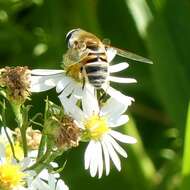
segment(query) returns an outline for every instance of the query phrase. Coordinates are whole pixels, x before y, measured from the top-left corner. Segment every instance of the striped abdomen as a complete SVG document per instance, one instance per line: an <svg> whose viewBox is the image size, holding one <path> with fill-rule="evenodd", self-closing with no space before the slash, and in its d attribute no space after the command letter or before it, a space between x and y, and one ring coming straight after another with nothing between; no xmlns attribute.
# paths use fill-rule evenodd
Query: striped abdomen
<svg viewBox="0 0 190 190"><path fill-rule="evenodd" d="M88 80L88 82L94 86L96 88L101 88L104 83L106 82L108 75L108 65L106 53L104 52L98 53L100 52L91 52L86 58L83 62L84 67Z"/></svg>

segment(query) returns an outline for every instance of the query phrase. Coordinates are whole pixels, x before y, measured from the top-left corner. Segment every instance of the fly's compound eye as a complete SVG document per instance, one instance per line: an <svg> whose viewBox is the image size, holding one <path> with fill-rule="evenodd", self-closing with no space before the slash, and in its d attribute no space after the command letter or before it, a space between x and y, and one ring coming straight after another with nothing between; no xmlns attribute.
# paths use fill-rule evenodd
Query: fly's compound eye
<svg viewBox="0 0 190 190"><path fill-rule="evenodd" d="M73 33L79 30L80 29L74 29L70 31L69 31L66 36L65 40L68 47L69 48L73 47L72 46L70 39L72 38Z"/></svg>

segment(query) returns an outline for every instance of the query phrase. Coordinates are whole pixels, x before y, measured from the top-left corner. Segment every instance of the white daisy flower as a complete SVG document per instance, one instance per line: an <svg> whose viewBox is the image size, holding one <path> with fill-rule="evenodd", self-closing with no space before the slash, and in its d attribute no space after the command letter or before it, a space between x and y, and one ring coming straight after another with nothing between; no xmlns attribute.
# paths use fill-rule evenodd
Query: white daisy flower
<svg viewBox="0 0 190 190"><path fill-rule="evenodd" d="M6 148L3 143L2 145L0 142L0 189L13 190L28 189L26 188L25 187L26 183L29 178L33 178L35 174L35 172L33 171L25 171L25 170L28 166L30 163L30 158L25 158L21 161L18 162L12 158L11 160L6 154Z"/></svg>
<svg viewBox="0 0 190 190"><path fill-rule="evenodd" d="M14 131L13 131L7 127L6 128L6 133L4 127L3 126L0 130L0 143L4 144L6 151L5 153L7 158L12 158L13 156L11 147L6 134L7 133L10 139L13 144L15 151L14 150L15 154L15 155L17 159L22 160L24 157L24 155L22 147L20 141L17 140L19 139L14 138L14 134L16 137L16 133L19 133ZM37 156L38 152L37 148L36 150L28 150L28 157L30 157L33 162L34 162Z"/></svg>
<svg viewBox="0 0 190 190"><path fill-rule="evenodd" d="M37 178L32 181L31 186L35 187L38 190L69 190L68 186L65 184L63 180L57 178L61 177L58 175L60 174L52 174L48 173L48 171L47 170L43 170L37 177Z"/></svg>
<svg viewBox="0 0 190 190"><path fill-rule="evenodd" d="M82 87L82 83L73 79L72 77L67 76L64 70L57 70L39 69L35 69L31 71L32 75L31 80L31 92L40 92L48 90L53 88L56 87L56 92L60 94L60 93L66 97L70 95L71 95L71 97L72 101L76 103L77 100L81 98L82 98L82 91L83 93Z"/></svg>
<svg viewBox="0 0 190 190"><path fill-rule="evenodd" d="M39 69L35 69L31 71L32 76L31 79L31 92L39 92L48 90L52 88L56 87L56 89L57 93L61 93L61 98L62 96L66 97L70 95L71 95L71 97L72 101L76 102L79 98L83 99L83 83L84 82L79 79L78 79L80 74L81 76L80 70L81 69L73 66L73 71L70 71L70 75L69 77L65 70L57 70ZM136 82L136 80L131 78L124 78L112 76L112 74L121 71L125 69L129 66L128 64L124 62L125 63L114 64L116 65L110 65L108 68L109 75L106 82L102 87L104 91L112 97L123 103L127 103L127 104L131 103L134 99L130 97L126 96L117 90L111 87L109 83L111 82L124 83L132 83ZM110 63L116 55L116 51L112 48L108 48L107 52L108 62ZM91 88L90 91L94 91L94 87L91 86L93 85L88 85L92 87ZM95 64L97 63L92 63Z"/></svg>
<svg viewBox="0 0 190 190"><path fill-rule="evenodd" d="M8 159L12 159L13 156L11 146L8 140L7 135L8 133L8 136L14 147L14 150L16 158L20 160L24 158L24 155L23 150L19 142L14 141L13 135L16 133L7 127L6 128L6 132L4 127L3 126L0 130L0 144L3 144L5 148L5 155L7 158Z"/></svg>
<svg viewBox="0 0 190 190"><path fill-rule="evenodd" d="M85 94L84 96L87 101L83 101L82 104L83 111L66 98L62 97L61 102L66 109L64 110L73 117L76 121L81 129L83 129L83 138L90 141L86 149L84 161L85 161L85 169L90 169L90 173L93 178L97 173L99 178L102 176L103 172L104 164L105 164L106 175L108 175L110 171L110 159L111 159L119 172L121 169L121 163L118 154L126 158L128 153L116 142L118 141L122 143L132 144L136 143L136 139L132 137L126 135L114 130L115 128L124 124L129 120L128 116L123 114L126 110L128 105L119 103L113 98L110 98L102 108L99 108L98 104L97 99L89 94Z"/></svg>
<svg viewBox="0 0 190 190"><path fill-rule="evenodd" d="M57 179L60 177L59 174L50 174L47 169L42 170L39 175L36 176L36 175L35 171L30 170L26 170L33 162L33 160L28 157L25 158L21 161L17 161L13 159L7 158L6 152L6 148L4 144L0 143L0 189L13 190L68 190L68 188L65 184L61 179Z"/></svg>

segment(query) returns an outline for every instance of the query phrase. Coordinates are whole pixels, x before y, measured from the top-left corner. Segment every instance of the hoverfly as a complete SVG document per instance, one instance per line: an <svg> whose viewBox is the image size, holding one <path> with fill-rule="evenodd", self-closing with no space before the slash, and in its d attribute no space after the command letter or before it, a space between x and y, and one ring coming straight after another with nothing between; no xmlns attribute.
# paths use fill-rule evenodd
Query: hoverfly
<svg viewBox="0 0 190 190"><path fill-rule="evenodd" d="M128 51L113 47L101 40L93 34L88 32L81 29L73 29L67 33L66 38L66 42L68 46L68 50L64 56L64 66L67 73L76 79L80 80L87 81L91 84L97 89L101 88L103 84L105 84L109 75L109 71L108 68L111 61L107 53L111 51L112 55L118 54L120 56L133 60L152 64L152 61L148 59L135 54Z"/></svg>

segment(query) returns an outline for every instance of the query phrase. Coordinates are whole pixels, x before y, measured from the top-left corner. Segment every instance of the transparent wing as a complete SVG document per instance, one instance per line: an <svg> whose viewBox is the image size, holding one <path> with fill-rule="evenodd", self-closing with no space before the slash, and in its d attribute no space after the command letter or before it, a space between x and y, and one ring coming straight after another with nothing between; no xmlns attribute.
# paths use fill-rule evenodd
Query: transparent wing
<svg viewBox="0 0 190 190"><path fill-rule="evenodd" d="M110 45L111 43L112 42L108 39L103 39L102 42L106 47L110 48L110 47L116 50L117 51L117 55L133 60L146 63L153 64L153 62L149 59L143 57L134 53L130 52L126 50L124 50L114 47Z"/></svg>
<svg viewBox="0 0 190 190"><path fill-rule="evenodd" d="M69 49L66 53L65 55L64 53L63 60L63 65L67 67L69 67L75 64L78 64L79 62L87 57L89 52L87 51L81 52L71 49Z"/></svg>
<svg viewBox="0 0 190 190"><path fill-rule="evenodd" d="M149 59L143 57L134 53L124 50L122 50L118 48L113 47L117 52L118 55L129 59L137 61L146 63L153 64L153 62Z"/></svg>

